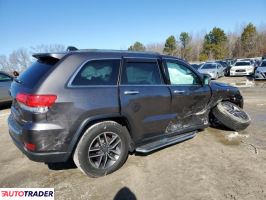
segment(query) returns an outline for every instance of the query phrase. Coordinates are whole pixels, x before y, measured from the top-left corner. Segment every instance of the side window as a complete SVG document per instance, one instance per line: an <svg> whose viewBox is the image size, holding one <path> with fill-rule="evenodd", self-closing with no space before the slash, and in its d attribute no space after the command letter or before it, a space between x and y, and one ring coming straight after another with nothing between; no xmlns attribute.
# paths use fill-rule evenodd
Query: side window
<svg viewBox="0 0 266 200"><path fill-rule="evenodd" d="M0 74L0 82L5 82L13 80L8 76L4 74Z"/></svg>
<svg viewBox="0 0 266 200"><path fill-rule="evenodd" d="M193 71L186 67L178 63L168 61L166 62L170 78L170 81L172 85L200 85L201 83L201 82L199 78Z"/></svg>
<svg viewBox="0 0 266 200"><path fill-rule="evenodd" d="M120 63L120 60L98 60L96 61L88 61L81 69L77 74L73 80L71 85L78 86L83 86L104 85L117 85L118 75Z"/></svg>
<svg viewBox="0 0 266 200"><path fill-rule="evenodd" d="M149 85L162 84L159 68L156 62L128 62L126 63L125 63L122 76L122 84L133 85Z"/></svg>

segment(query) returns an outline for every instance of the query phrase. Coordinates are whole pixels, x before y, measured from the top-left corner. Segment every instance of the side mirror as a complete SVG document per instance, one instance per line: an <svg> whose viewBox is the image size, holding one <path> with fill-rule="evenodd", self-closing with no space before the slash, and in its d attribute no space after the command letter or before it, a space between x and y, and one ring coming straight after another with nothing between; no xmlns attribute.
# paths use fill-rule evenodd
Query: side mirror
<svg viewBox="0 0 266 200"><path fill-rule="evenodd" d="M211 80L211 79L210 75L206 74L203 74L203 85L209 85L209 84Z"/></svg>
<svg viewBox="0 0 266 200"><path fill-rule="evenodd" d="M19 73L17 71L13 71L13 73L14 77L20 76L19 75Z"/></svg>

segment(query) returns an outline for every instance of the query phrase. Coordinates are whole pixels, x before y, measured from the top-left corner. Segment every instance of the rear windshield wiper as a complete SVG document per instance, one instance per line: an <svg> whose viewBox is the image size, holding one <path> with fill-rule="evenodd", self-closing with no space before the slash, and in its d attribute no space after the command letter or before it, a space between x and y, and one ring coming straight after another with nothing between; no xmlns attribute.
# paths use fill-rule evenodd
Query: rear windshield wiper
<svg viewBox="0 0 266 200"><path fill-rule="evenodd" d="M18 83L22 84L23 82L17 78L14 78L13 80Z"/></svg>

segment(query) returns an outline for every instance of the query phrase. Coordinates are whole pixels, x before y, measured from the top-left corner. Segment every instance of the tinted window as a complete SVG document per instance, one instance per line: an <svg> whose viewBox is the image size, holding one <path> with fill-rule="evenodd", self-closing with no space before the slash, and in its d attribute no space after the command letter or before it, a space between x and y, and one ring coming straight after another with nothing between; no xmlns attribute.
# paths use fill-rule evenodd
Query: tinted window
<svg viewBox="0 0 266 200"><path fill-rule="evenodd" d="M99 60L97 61L90 61L85 64L78 73L75 77L72 83L72 85L84 86L97 85L117 85L118 73L120 64L120 60Z"/></svg>
<svg viewBox="0 0 266 200"><path fill-rule="evenodd" d="M250 62L238 62L234 65L237 66L246 66L250 65Z"/></svg>
<svg viewBox="0 0 266 200"><path fill-rule="evenodd" d="M205 64L200 68L203 69L215 69L217 65L216 64L212 64L208 63L209 64Z"/></svg>
<svg viewBox="0 0 266 200"><path fill-rule="evenodd" d="M261 67L266 67L266 61L264 61L261 63Z"/></svg>
<svg viewBox="0 0 266 200"><path fill-rule="evenodd" d="M198 76L192 71L188 68L178 63L171 62L167 62L167 66L169 74L171 84L174 85L200 85L201 83L201 82Z"/></svg>
<svg viewBox="0 0 266 200"><path fill-rule="evenodd" d="M40 61L36 61L21 74L18 78L19 81L21 81L21 83L27 87L32 88L37 84L42 77L46 75L46 73L54 66L51 64L44 63Z"/></svg>
<svg viewBox="0 0 266 200"><path fill-rule="evenodd" d="M125 67L123 71L122 80L122 84L139 85L147 85L162 84L162 82L160 76L160 72L158 66L156 62L129 62L125 64Z"/></svg>
<svg viewBox="0 0 266 200"><path fill-rule="evenodd" d="M0 72L0 82L2 82L11 81L12 79L12 78L4 74L1 74Z"/></svg>

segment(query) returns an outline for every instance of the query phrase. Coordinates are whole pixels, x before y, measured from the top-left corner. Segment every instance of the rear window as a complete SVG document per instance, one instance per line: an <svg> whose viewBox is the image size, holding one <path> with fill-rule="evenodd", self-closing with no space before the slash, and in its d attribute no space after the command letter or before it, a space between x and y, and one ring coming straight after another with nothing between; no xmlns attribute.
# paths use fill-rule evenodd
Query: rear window
<svg viewBox="0 0 266 200"><path fill-rule="evenodd" d="M43 62L39 60L35 62L22 73L17 79L25 86L29 88L33 88L39 81L42 77L46 75L49 70L55 65L53 64L48 64Z"/></svg>
<svg viewBox="0 0 266 200"><path fill-rule="evenodd" d="M120 63L120 60L116 59L118 60L104 60L90 61L85 64L77 74L73 80L71 85L76 86L82 86L103 85L117 85L118 75Z"/></svg>

